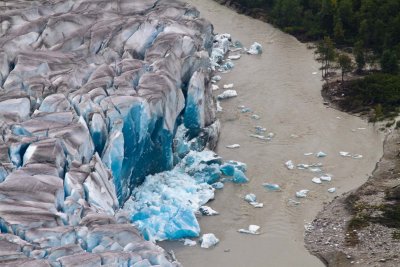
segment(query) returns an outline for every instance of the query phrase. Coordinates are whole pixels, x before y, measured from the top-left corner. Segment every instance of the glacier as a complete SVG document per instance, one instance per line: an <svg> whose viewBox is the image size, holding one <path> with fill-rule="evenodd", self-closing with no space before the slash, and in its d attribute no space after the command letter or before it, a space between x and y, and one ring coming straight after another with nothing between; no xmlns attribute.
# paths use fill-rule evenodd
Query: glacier
<svg viewBox="0 0 400 267"><path fill-rule="evenodd" d="M199 236L200 230L196 217L199 208L213 198L215 188L222 189L223 163L234 167L233 181L242 182L247 179L244 174L246 165L236 162L225 162L212 151L218 142L220 123L216 118L217 104L212 94L213 72L230 70L235 65L225 58L231 43L230 34L215 35L211 23L199 17L199 12L191 5L175 0L116 1L62 0L56 1L12 1L0 7L0 242L0 265L15 266L27 265L38 266L180 266L179 261L151 241Z"/></svg>

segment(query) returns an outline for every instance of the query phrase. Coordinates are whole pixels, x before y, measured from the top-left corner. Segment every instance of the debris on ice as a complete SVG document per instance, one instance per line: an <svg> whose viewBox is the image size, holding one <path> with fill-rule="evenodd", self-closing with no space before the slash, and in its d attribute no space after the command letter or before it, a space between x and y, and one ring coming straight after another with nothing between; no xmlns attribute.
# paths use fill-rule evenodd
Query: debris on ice
<svg viewBox="0 0 400 267"><path fill-rule="evenodd" d="M255 126L256 132L257 134L261 134L266 132L266 128L265 128L261 126Z"/></svg>
<svg viewBox="0 0 400 267"><path fill-rule="evenodd" d="M200 211L202 215L208 216L212 216L217 215L220 213L216 211L211 208L212 207L206 206L202 206L199 208L199 212Z"/></svg>
<svg viewBox="0 0 400 267"><path fill-rule="evenodd" d="M231 89L235 86L234 85L232 82L231 84L227 84L223 85L223 88L226 89Z"/></svg>
<svg viewBox="0 0 400 267"><path fill-rule="evenodd" d="M209 248L214 246L219 243L219 239L212 233L203 234L203 235L201 239L201 247L204 248Z"/></svg>

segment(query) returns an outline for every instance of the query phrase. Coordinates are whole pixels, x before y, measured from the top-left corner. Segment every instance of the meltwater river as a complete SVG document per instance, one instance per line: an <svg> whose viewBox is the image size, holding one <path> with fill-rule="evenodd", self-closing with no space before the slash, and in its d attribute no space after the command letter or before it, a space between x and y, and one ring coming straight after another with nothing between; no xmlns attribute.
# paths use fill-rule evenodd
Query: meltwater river
<svg viewBox="0 0 400 267"><path fill-rule="evenodd" d="M306 223L312 221L325 202L332 200L335 196L356 188L366 181L382 154L383 135L379 133L377 128L357 117L346 114L324 106L320 91L323 83L318 69L320 64L315 61L313 52L293 37L282 32L268 24L239 14L210 0L189 0L188 2L196 6L204 17L212 22L217 33L231 33L233 40L238 40L248 48L255 40L263 45L263 54L258 56L243 55L230 73L222 74L222 79L219 83L220 89L224 84L233 83L238 93L238 97L220 102L224 110L220 115L222 130L217 151L225 160L232 159L242 161L248 164L247 176L251 179L250 183L241 186L227 183L222 191L217 192L216 200L208 204L221 215L210 217L201 217L200 222L203 233L213 233L220 239L220 243L213 249L203 249L199 247L184 247L181 242L168 242L161 245L169 250L173 249L179 261L186 267L215 266L254 267L266 266L289 267L305 267L324 266L317 258L309 254L305 248L303 239ZM307 164L321 162L323 166L323 173L333 174L332 181L321 185L312 183L311 178L320 175L306 170L288 170L283 163L291 159L296 164ZM266 127L268 132L273 132L276 136L268 143L249 137L257 124ZM242 199L247 193L256 193L259 202L264 202L264 208L255 209ZM250 223L261 226L261 235L256 236L241 234L236 231L241 228L246 228ZM295 199L294 193L302 189L310 190L308 197L300 200L300 205L288 205L288 199ZM266 182L278 183L282 188L282 192L268 192L261 185ZM244 114L236 107L241 105L251 108L260 117L259 121L252 119L248 113ZM339 155L340 150L363 155L361 159L346 158ZM304 153L324 151L328 157L304 156ZM239 149L227 149L226 146L235 143L241 144ZM333 194L326 192L329 187L336 187L337 191Z"/></svg>

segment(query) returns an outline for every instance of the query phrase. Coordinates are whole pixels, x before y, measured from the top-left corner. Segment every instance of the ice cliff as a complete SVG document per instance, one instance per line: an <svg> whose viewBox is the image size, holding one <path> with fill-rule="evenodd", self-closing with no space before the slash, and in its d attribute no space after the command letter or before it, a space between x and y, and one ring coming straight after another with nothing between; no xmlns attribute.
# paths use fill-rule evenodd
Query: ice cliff
<svg viewBox="0 0 400 267"><path fill-rule="evenodd" d="M144 193L140 186L146 176L150 177L144 184L156 184L163 179L171 183L187 183L187 190L207 189L191 207L190 212L213 197L212 180L205 179L204 173L218 175L220 165L208 159L194 164L196 151L215 147L220 125L215 118L215 103L211 93L210 72L216 62L211 62L214 38L212 25L199 17L199 13L193 6L172 0L94 0L29 1L6 1L0 9L0 266L175 266L179 264L156 245L143 239L137 228L148 234L147 239L154 235L143 225L144 207L134 203L141 196L149 198L153 192ZM189 181L185 171L191 171L196 180ZM198 232L197 225L189 225L186 235L191 235L191 227ZM129 208L123 210L119 208L129 199ZM180 209L182 219L192 215ZM182 193L181 200L186 201L187 195Z"/></svg>

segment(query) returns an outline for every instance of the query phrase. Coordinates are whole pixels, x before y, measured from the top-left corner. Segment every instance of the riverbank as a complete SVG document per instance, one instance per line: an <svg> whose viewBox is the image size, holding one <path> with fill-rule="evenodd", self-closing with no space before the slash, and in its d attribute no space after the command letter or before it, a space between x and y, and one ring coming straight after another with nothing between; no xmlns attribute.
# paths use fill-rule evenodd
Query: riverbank
<svg viewBox="0 0 400 267"><path fill-rule="evenodd" d="M328 266L354 266L354 264L362 266L399 266L398 252L400 248L400 226L399 222L400 216L398 207L400 196L398 175L400 174L399 153L400 133L394 124L389 127L384 127L385 123L381 121L381 130L385 131L386 137L384 145L384 154L366 183L360 187L337 198L325 206L312 223L310 229L305 238L306 246L310 252L318 257ZM348 100L344 87L332 81L325 85L322 91L325 100L338 109L357 114L367 119L371 119L374 115L370 108L358 109L353 108L346 104Z"/></svg>
<svg viewBox="0 0 400 267"><path fill-rule="evenodd" d="M189 2L198 8L203 16L212 22L217 33L231 33L233 40L237 40L247 47L257 40L263 47L263 54L256 56L243 55L230 73L221 74L222 79L218 84L221 89L224 84L233 83L239 97L221 102L223 112L219 115L222 125L220 139L217 151L224 159L235 159L247 163L250 183L242 186L226 184L222 192L217 192L217 200L208 204L221 214L216 217L201 217L199 220L203 233L213 233L220 239L220 243L213 249L207 250L196 247L184 247L181 242L170 242L161 245L168 250L173 249L179 261L185 266L203 266L205 258L208 266L320 266L324 266L322 262L307 251L304 246L304 225L312 221L325 202L331 201L334 197L359 186L366 181L381 156L382 144L382 135L371 125L357 117L346 114L324 106L321 96L322 82L318 71L320 64L314 60L313 51L308 49L306 45L270 25L237 13L212 1L191 0ZM288 170L283 163L291 159L295 164L322 162L324 171L333 175L332 182L321 185L312 183L311 179L317 174L300 169ZM276 134L270 142L263 142L251 137L257 124ZM250 224L261 225L261 234L257 236L243 235L236 231L241 228L245 228ZM264 203L264 208L256 209L243 200L244 196L249 193L255 193L259 201ZM289 199L295 199L295 193L302 189L310 189L307 199L298 199L300 205L290 205ZM363 159L348 159L340 157L338 153L344 148L363 155ZM277 183L282 187L282 192L268 192L261 185L266 182ZM241 113L238 107L242 105L248 107L261 118L257 120L251 118L252 113ZM304 156L304 153L323 151L329 155L323 159L312 156ZM235 143L240 144L240 149L233 150L225 147ZM332 194L326 190L331 187L336 187L337 192Z"/></svg>

